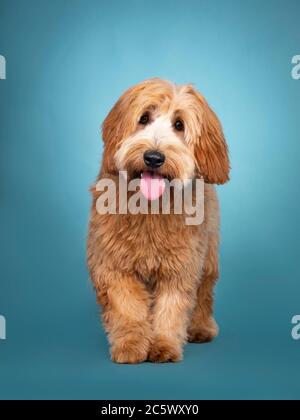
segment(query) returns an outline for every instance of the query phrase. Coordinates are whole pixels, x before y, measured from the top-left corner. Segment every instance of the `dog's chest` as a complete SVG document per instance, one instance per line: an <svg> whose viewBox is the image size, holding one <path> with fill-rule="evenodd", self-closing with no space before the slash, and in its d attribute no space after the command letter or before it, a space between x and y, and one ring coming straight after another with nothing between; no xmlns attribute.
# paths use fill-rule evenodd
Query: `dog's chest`
<svg viewBox="0 0 300 420"><path fill-rule="evenodd" d="M123 255L120 260L120 264L125 264L125 269L133 270L145 279L148 279L158 272L174 269L180 265L184 264L189 257L197 236L199 236L199 230L185 225L181 217L165 215L150 216L141 215L141 217L132 217L126 220L126 226L118 237L119 247Z"/></svg>

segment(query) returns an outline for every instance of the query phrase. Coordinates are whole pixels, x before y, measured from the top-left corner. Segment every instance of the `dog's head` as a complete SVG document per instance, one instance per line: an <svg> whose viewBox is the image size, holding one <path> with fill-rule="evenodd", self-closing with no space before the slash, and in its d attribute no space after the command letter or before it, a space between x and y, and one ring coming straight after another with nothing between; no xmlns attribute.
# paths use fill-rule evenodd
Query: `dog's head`
<svg viewBox="0 0 300 420"><path fill-rule="evenodd" d="M130 89L120 98L107 117L103 125L103 138L105 145L103 165L103 171L109 173L116 173L120 171L127 171L129 178L143 177L148 182L155 180L160 183L164 178L171 179L179 179L183 181L197 177L203 177L207 183L222 184L229 180L229 163L227 146L219 120L206 101L191 85L177 86L169 82L158 79L150 79Z"/></svg>

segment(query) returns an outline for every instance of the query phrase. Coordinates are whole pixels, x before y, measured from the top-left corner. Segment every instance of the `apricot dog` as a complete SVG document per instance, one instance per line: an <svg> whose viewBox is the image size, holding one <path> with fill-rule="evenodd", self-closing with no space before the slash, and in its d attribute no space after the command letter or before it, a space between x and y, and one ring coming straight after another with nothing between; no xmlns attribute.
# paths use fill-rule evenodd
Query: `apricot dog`
<svg viewBox="0 0 300 420"><path fill-rule="evenodd" d="M182 360L183 346L187 341L201 343L212 341L218 335L218 327L213 317L213 291L218 275L219 219L219 206L214 184L223 184L228 181L230 168L227 147L220 122L203 97L190 85L179 86L159 79L150 79L128 90L118 101L105 120L103 126L104 153L102 166L97 181L106 178L116 182L118 194L119 171L127 171L128 179L141 178L141 188L149 201L160 198L164 191L160 187L165 179L194 180L200 178L204 179L204 206L205 214L203 223L197 226L185 224L184 215L172 214L98 214L96 204L101 192L97 191L96 184L92 187L93 200L88 241L88 264L99 302L103 309L103 321L111 346L111 357L114 362L135 364L148 360L154 362L176 362Z"/></svg>

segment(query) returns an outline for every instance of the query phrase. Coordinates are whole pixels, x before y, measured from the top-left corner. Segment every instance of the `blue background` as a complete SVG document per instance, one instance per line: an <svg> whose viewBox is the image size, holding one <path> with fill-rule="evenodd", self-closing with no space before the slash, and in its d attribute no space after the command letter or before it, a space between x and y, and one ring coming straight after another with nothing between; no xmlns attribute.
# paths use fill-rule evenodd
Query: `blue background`
<svg viewBox="0 0 300 420"><path fill-rule="evenodd" d="M0 80L0 217L1 223L0 266L0 313L7 318L7 341L0 341L0 398L195 399L300 398L300 342L291 340L292 316L300 313L299 216L300 82L291 78L292 57L300 53L299 0L240 1L208 0L112 0L108 1L58 0L0 0L0 53L7 59L7 81ZM95 178L101 157L100 124L115 101L126 88L144 79L156 76L179 82L192 82L204 93L222 121L231 151L232 182L219 189L222 208L221 280L217 288L216 315L221 327L221 335L212 345L187 345L183 364L119 366L110 362L105 334L100 326L97 307L85 264L85 244L90 202L88 188Z"/></svg>

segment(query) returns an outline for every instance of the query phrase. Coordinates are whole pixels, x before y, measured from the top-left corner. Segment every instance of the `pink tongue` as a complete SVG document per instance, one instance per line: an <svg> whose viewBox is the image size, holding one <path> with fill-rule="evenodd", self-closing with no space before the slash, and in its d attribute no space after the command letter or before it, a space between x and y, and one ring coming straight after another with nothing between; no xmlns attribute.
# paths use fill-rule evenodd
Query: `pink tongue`
<svg viewBox="0 0 300 420"><path fill-rule="evenodd" d="M142 175L141 179L141 183L140 185L141 191L145 198L151 201L157 200L157 199L161 197L164 192L165 188L165 183L164 179L161 175L152 173L150 172L144 172Z"/></svg>

